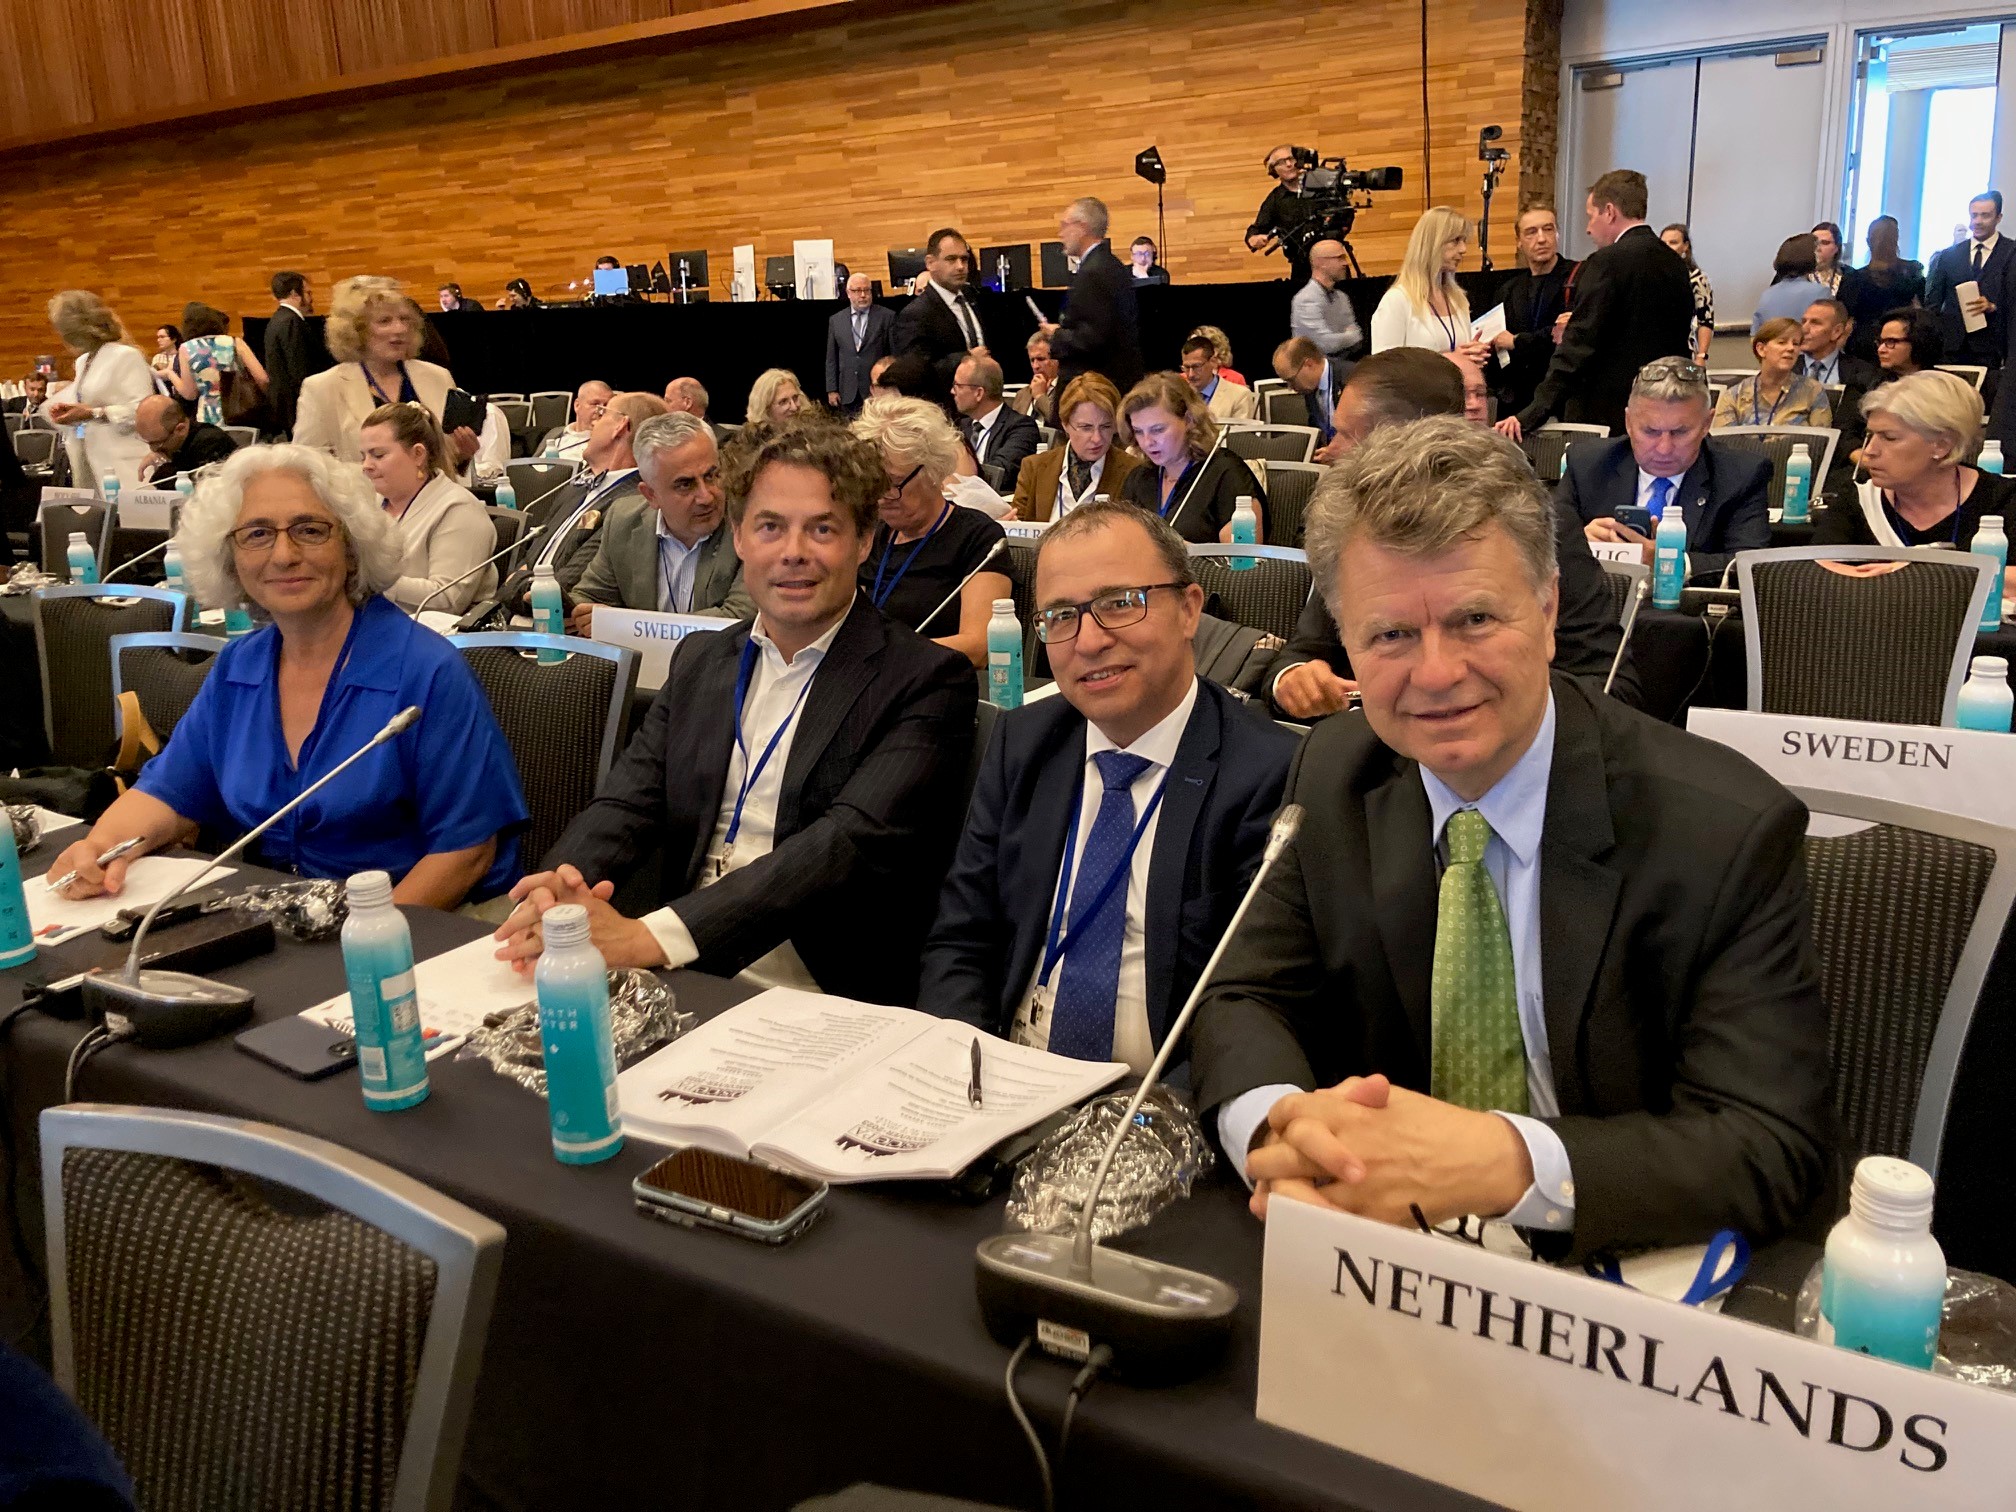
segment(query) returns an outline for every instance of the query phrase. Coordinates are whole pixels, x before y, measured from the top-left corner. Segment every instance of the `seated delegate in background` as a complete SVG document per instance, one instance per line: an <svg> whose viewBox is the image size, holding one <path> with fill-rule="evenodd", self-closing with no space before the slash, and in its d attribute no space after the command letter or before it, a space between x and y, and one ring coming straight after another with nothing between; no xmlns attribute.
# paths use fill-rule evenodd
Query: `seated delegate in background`
<svg viewBox="0 0 2016 1512"><path fill-rule="evenodd" d="M1028 384L1021 387L1009 403L1011 408L1036 420L1041 425L1054 427L1056 423L1056 386L1060 367L1052 352L1048 334L1039 328L1026 341L1026 351L1031 369L1031 378Z"/></svg>
<svg viewBox="0 0 2016 1512"><path fill-rule="evenodd" d="M984 354L973 354L957 366L951 392L957 415L956 429L974 463L974 476L982 466L1000 469L999 491L1012 495L1022 466L1042 442L1038 422L1008 407L1002 400L1003 374L999 364Z"/></svg>
<svg viewBox="0 0 2016 1512"><path fill-rule="evenodd" d="M184 340L180 344L170 373L173 387L182 400L195 402L197 420L218 427L226 422L225 401L236 385L250 381L263 391L268 382L266 370L248 344L241 344L229 335L229 315L201 302L189 302L183 313Z"/></svg>
<svg viewBox="0 0 2016 1512"><path fill-rule="evenodd" d="M1128 476L1140 465L1136 456L1116 444L1120 396L1116 388L1100 374L1083 374L1058 397L1063 413L1063 443L1027 458L1020 471L1012 504L1017 521L1044 522L1059 519L1101 494L1119 499Z"/></svg>
<svg viewBox="0 0 2016 1512"><path fill-rule="evenodd" d="M1344 358L1325 354L1310 338L1297 336L1281 343L1273 353L1272 364L1276 376L1304 398L1308 424L1318 432L1319 444L1312 459L1326 464L1337 459L1333 421L1337 400L1354 365Z"/></svg>
<svg viewBox="0 0 2016 1512"><path fill-rule="evenodd" d="M689 413L666 413L643 421L630 441L635 460L637 496L615 504L599 534L596 552L574 588L573 634L588 636L595 605L742 619L753 613L721 497L719 452L706 422Z"/></svg>
<svg viewBox="0 0 2016 1512"><path fill-rule="evenodd" d="M68 897L120 892L129 861L151 850L194 840L199 826L233 840L355 752L399 710L417 704L423 715L408 731L374 750L257 842L262 864L310 877L342 879L367 868L390 872L398 904L448 908L501 891L518 875L518 833L528 819L515 765L484 695L457 650L381 596L401 572L398 533L357 470L297 445L243 448L200 485L182 514L177 540L192 589L205 605L222 607L250 600L272 623L226 646L163 751L55 867L80 873ZM140 849L100 871L94 859L114 844L138 836Z"/></svg>
<svg viewBox="0 0 2016 1512"><path fill-rule="evenodd" d="M582 383L575 392L570 417L567 423L548 432L539 442L539 454L544 457L562 460L576 460L587 445L592 425L614 394L613 388L603 381L590 379Z"/></svg>
<svg viewBox="0 0 2016 1512"><path fill-rule="evenodd" d="M411 402L421 404L440 422L454 378L447 368L420 359L423 321L419 310L394 279L359 275L338 283L334 291L324 333L327 348L336 365L302 381L293 436L297 444L318 447L349 463L361 460L358 433L366 416L388 403ZM479 436L465 425L448 436L454 471L478 451Z"/></svg>
<svg viewBox="0 0 2016 1512"><path fill-rule="evenodd" d="M1226 447L1214 447L1220 427L1194 388L1176 373L1150 373L1121 400L1121 439L1136 448L1149 465L1132 470L1121 487L1124 500L1157 514L1187 540L1196 543L1229 543L1237 498L1251 497L1259 522L1258 541L1265 541L1265 494L1249 465Z"/></svg>
<svg viewBox="0 0 2016 1512"><path fill-rule="evenodd" d="M543 307L544 301L535 296L528 281L520 276L508 281L494 308L500 310L523 310Z"/></svg>
<svg viewBox="0 0 2016 1512"><path fill-rule="evenodd" d="M1694 305L1694 314L1690 334L1690 348L1697 362L1706 363L1714 332L1714 299L1712 287L1694 259L1689 228L1683 223L1670 223L1659 233L1665 244L1683 258L1687 266Z"/></svg>
<svg viewBox="0 0 2016 1512"><path fill-rule="evenodd" d="M144 399L136 408L135 428L137 436L149 446L149 456L140 470L152 486L170 487L178 473L193 473L202 467L228 459L238 447L231 437L219 427L191 420L183 403L171 396L156 394Z"/></svg>
<svg viewBox="0 0 2016 1512"><path fill-rule="evenodd" d="M531 565L552 565L566 606L571 614L574 593L599 551L601 530L623 504L642 499L632 442L638 429L648 420L667 411L659 397L642 391L613 395L594 420L576 475L555 498L556 507L541 517L550 525ZM529 584L528 595L520 604L529 611Z"/></svg>
<svg viewBox="0 0 2016 1512"><path fill-rule="evenodd" d="M0 412L12 414L30 414L40 409L48 397L48 375L39 371L32 371L23 378L23 393L0 400Z"/></svg>
<svg viewBox="0 0 2016 1512"><path fill-rule="evenodd" d="M1221 377L1238 384L1250 387L1244 375L1234 366L1232 349L1227 335L1221 328L1211 325L1200 325L1189 333L1190 337L1204 337L1212 342Z"/></svg>
<svg viewBox="0 0 2016 1512"><path fill-rule="evenodd" d="M779 428L806 406L806 399L798 379L790 370L772 367L760 374L751 387L744 423L750 429Z"/></svg>
<svg viewBox="0 0 2016 1512"><path fill-rule="evenodd" d="M495 531L478 498L454 479L442 434L432 415L416 403L386 404L366 417L360 431L363 475L377 492L387 516L395 523L402 552L399 578L383 590L388 600L412 612L423 607L456 615L493 593L498 579L495 565L475 569L496 551Z"/></svg>
<svg viewBox="0 0 2016 1512"><path fill-rule="evenodd" d="M1214 346L1208 337L1194 335L1183 342L1180 353L1182 375L1205 401L1208 409L1219 420L1256 420L1259 415L1258 398L1250 388L1227 379L1219 369Z"/></svg>
<svg viewBox="0 0 2016 1512"><path fill-rule="evenodd" d="M1548 670L1556 594L1555 537L1545 490L1511 442L1461 420L1434 418L1392 428L1319 483L1305 530L1317 590L1330 600L1362 687L1364 716L1325 721L1305 739L1283 799L1305 809L1301 831L1230 946L1193 1024L1192 1088L1231 1160L1256 1182L1255 1212L1284 1197L1332 1206L1392 1224L1494 1216L1530 1230L1538 1254L1575 1260L1610 1249L1701 1243L1728 1227L1758 1246L1793 1228L1832 1220L1833 1123L1828 1030L1802 864L1806 811L1783 787L1734 751L1620 707L1583 681Z"/></svg>
<svg viewBox="0 0 2016 1512"><path fill-rule="evenodd" d="M1856 326L1850 349L1859 357L1871 361L1877 356L1875 344L1887 312L1917 305L1924 294L1925 276L1922 264L1899 255L1899 226L1895 218L1885 215L1872 220L1867 231L1869 262L1857 272L1851 295L1843 299Z"/></svg>
<svg viewBox="0 0 2016 1512"><path fill-rule="evenodd" d="M1461 213L1443 205L1425 210L1414 227L1395 282L1383 296L1372 317L1370 341L1372 352L1399 346L1417 346L1439 351L1466 351L1480 365L1491 356L1488 344L1472 340L1469 302L1455 276L1466 252L1471 228Z"/></svg>
<svg viewBox="0 0 2016 1512"><path fill-rule="evenodd" d="M521 905L497 932L501 956L529 972L542 944L538 920L556 902L587 907L593 941L610 967L695 965L702 971L904 1006L915 1002L919 954L958 832L974 736L977 684L969 663L878 613L856 587L885 473L875 449L816 416L729 451L723 480L734 537L757 613L751 623L688 636L675 648L664 687L596 797L513 894ZM648 861L659 880L658 907L636 920L609 904L615 885Z"/></svg>
<svg viewBox="0 0 2016 1512"><path fill-rule="evenodd" d="M1168 285L1171 281L1169 273L1157 260L1159 254L1155 242L1147 236L1136 237L1130 246L1129 273L1137 286L1152 284Z"/></svg>
<svg viewBox="0 0 2016 1512"><path fill-rule="evenodd" d="M41 407L42 416L62 431L74 487L95 488L108 477L116 477L124 487L140 487L139 470L149 450L133 429L138 404L156 391L151 370L138 349L126 343L124 329L117 316L94 292L67 289L50 300L47 311L52 328L77 359L72 382L55 391Z"/></svg>
<svg viewBox="0 0 2016 1512"><path fill-rule="evenodd" d="M1147 512L1109 500L1084 506L1043 534L1036 564L1037 633L1046 644L1059 695L1004 715L985 754L957 852L923 956L918 1002L929 1010L1056 1053L1146 1069L1257 867L1297 741L1195 671L1192 643L1204 604L1183 540ZM1054 960L1045 948L1055 920L1063 950ZM1105 880L1124 864L1124 883L1107 890Z"/></svg>
<svg viewBox="0 0 2016 1512"><path fill-rule="evenodd" d="M1832 424L1831 402L1820 382L1799 372L1803 326L1801 319L1775 316L1757 329L1751 339L1752 352L1759 364L1758 372L1725 388L1714 408L1713 427L1773 425L1828 427Z"/></svg>
<svg viewBox="0 0 2016 1512"><path fill-rule="evenodd" d="M1712 439L1708 387L1703 370L1683 359L1662 358L1646 365L1634 381L1626 409L1626 437L1577 444L1567 452L1567 467L1555 490L1555 501L1581 521L1590 540L1636 544L1647 566L1654 560L1653 534L1621 522L1618 511L1630 506L1645 508L1654 532L1667 507L1681 508L1687 528L1686 568L1689 581L1717 583L1735 552L1770 546L1769 498L1773 464L1763 456Z"/></svg>
<svg viewBox="0 0 2016 1512"><path fill-rule="evenodd" d="M1935 368L1945 360L1943 335L1936 315L1921 307L1894 309L1882 317L1876 346L1876 362L1888 381L1917 372Z"/></svg>
<svg viewBox="0 0 2016 1512"><path fill-rule="evenodd" d="M859 586L872 605L898 622L965 656L976 667L986 666L986 628L994 600L1013 596L1006 570L974 571L1005 535L1000 525L978 511L956 505L944 496L944 482L954 474L960 452L960 440L942 411L926 400L872 399L851 425L853 435L873 446L882 459L886 482L875 504L880 518L859 571Z"/></svg>
<svg viewBox="0 0 2016 1512"><path fill-rule="evenodd" d="M1828 297L1832 291L1817 276L1817 244L1811 232L1786 238L1775 255L1773 281L1761 295L1751 323L1753 340L1768 322L1782 318L1797 321L1814 299Z"/></svg>

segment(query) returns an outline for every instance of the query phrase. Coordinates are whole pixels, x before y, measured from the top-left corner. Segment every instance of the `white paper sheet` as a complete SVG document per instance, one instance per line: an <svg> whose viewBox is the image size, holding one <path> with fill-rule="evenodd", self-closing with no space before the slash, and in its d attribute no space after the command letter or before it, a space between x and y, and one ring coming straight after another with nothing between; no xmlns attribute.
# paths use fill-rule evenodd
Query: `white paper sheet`
<svg viewBox="0 0 2016 1512"><path fill-rule="evenodd" d="M124 889L120 894L73 901L50 892L47 875L26 882L26 899L38 946L55 946L108 922L123 909L150 907L205 870L210 862L201 858L179 858L148 855L132 863L126 872ZM234 868L224 867L213 873L206 886L234 876Z"/></svg>
<svg viewBox="0 0 2016 1512"><path fill-rule="evenodd" d="M437 1032L441 1038L427 1050L431 1060L460 1046L488 1015L516 1008L535 999L533 981L514 972L510 965L495 958L498 943L487 934L446 953L417 963L414 974L423 1031ZM346 992L303 1011L303 1015L347 1033L352 1032L350 995Z"/></svg>

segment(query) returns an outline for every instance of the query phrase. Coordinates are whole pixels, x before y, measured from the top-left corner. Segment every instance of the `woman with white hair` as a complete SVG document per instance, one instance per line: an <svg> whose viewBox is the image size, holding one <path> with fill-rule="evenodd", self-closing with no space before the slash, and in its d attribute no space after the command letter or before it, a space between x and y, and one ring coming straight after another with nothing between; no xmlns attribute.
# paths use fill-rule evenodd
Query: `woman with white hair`
<svg viewBox="0 0 2016 1512"><path fill-rule="evenodd" d="M1465 216L1449 207L1437 206L1424 212L1413 229L1398 275L1376 308L1371 323L1371 349L1376 352L1406 345L1462 354L1482 367L1491 354L1487 343L1472 340L1469 302L1455 275L1467 250L1470 228Z"/></svg>
<svg viewBox="0 0 2016 1512"><path fill-rule="evenodd" d="M419 403L441 421L454 380L448 368L419 359L424 317L397 281L386 277L356 276L337 284L325 326L325 344L337 365L302 382L293 437L295 444L320 448L349 463L361 461L359 434L366 417L384 405L403 402ZM448 435L457 471L475 455L481 441L472 427L463 426Z"/></svg>
<svg viewBox="0 0 2016 1512"><path fill-rule="evenodd" d="M496 586L495 566L478 568L497 550L496 532L477 497L455 480L445 441L436 420L423 406L408 403L382 406L367 416L359 431L363 474L381 498L386 516L396 522L403 549L399 578L385 592L396 605L413 613L424 607L458 615L480 598L488 598Z"/></svg>
<svg viewBox="0 0 2016 1512"><path fill-rule="evenodd" d="M364 757L258 842L261 863L308 877L341 878L376 868L392 874L396 903L448 908L503 891L519 876L519 832L529 818L513 759L479 685L454 647L382 596L401 573L398 534L359 471L307 447L245 447L202 481L184 511L176 538L191 587L204 603L217 608L250 600L272 623L224 648L166 747L57 865L79 873L65 895L80 898L121 891L126 867L141 854L194 839L200 827L233 836L251 828L359 749L401 709L418 706L420 722ZM141 842L134 852L100 870L95 858L127 839Z"/></svg>
<svg viewBox="0 0 2016 1512"><path fill-rule="evenodd" d="M156 391L147 357L125 342L124 328L115 313L93 292L69 289L55 296L47 306L51 327L77 358L73 382L52 394L42 407L43 416L63 432L74 484L94 488L107 477L116 477L124 488L142 487L140 470L152 450L138 435L134 424L139 403Z"/></svg>
<svg viewBox="0 0 2016 1512"><path fill-rule="evenodd" d="M976 570L1006 535L1000 525L979 511L954 504L944 496L944 483L958 469L961 441L939 406L913 397L870 399L852 425L852 433L880 449L888 485L877 501L880 522L859 572L859 588L881 612L969 658L975 667L986 666L986 632L994 600L1013 597L1006 571Z"/></svg>

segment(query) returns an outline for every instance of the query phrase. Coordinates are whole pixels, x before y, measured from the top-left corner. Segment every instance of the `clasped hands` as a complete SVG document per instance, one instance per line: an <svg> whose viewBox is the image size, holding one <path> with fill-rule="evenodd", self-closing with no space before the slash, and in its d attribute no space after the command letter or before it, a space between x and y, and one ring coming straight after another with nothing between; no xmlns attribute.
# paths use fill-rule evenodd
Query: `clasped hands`
<svg viewBox="0 0 2016 1512"><path fill-rule="evenodd" d="M555 870L527 875L514 885L508 896L518 905L492 937L502 943L495 958L508 962L519 975L530 976L543 947L542 918L549 909L564 904L580 904L588 910L590 939L610 969L663 966L668 962L662 946L647 926L618 912L608 901L613 894L614 882L605 881L589 886L579 869L564 863Z"/></svg>
<svg viewBox="0 0 2016 1512"><path fill-rule="evenodd" d="M1282 1097L1275 1105L1245 1165L1255 1187L1249 1206L1263 1218L1270 1198L1277 1195L1400 1225L1412 1225L1411 1207L1418 1206L1431 1226L1461 1216L1500 1217L1516 1206L1534 1182L1531 1161L1524 1139L1511 1121L1494 1113L1474 1111L1390 1084L1385 1075L1349 1078L1334 1088Z"/></svg>

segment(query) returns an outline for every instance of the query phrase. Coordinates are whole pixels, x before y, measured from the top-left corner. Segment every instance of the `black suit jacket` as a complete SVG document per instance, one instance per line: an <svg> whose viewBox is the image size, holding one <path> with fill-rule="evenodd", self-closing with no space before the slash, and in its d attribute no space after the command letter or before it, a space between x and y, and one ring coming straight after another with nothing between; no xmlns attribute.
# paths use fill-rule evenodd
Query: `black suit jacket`
<svg viewBox="0 0 2016 1512"><path fill-rule="evenodd" d="M829 319L825 355L826 392L839 394L841 407L851 409L863 403L869 396L871 370L876 361L891 354L896 317L887 308L872 303L867 309L863 339L858 351L854 345L851 306L838 311Z"/></svg>
<svg viewBox="0 0 2016 1512"><path fill-rule="evenodd" d="M1334 415L1336 401L1355 366L1354 362L1335 356L1326 356L1324 360L1329 367L1331 380L1327 406L1320 387L1303 395L1308 423L1319 432L1320 444L1328 444L1334 433Z"/></svg>
<svg viewBox="0 0 2016 1512"><path fill-rule="evenodd" d="M1002 717L987 750L924 957L919 1005L1005 1035L1044 950L1071 815L1081 799L1087 730L1084 717L1059 696L1026 706ZM1199 679L1197 700L1176 752L1156 824L1145 910L1148 1016L1158 1047L1207 960L1257 866L1298 741L1211 682Z"/></svg>
<svg viewBox="0 0 2016 1512"><path fill-rule="evenodd" d="M1948 361L2000 366L2003 362L2010 332L2009 310L2016 297L2016 245L2007 234L2001 234L1979 277L1980 292L1996 307L1986 315L1987 325L1981 332L1966 332L1955 289L1959 283L1977 280L1971 264L1972 239L1964 240L1936 253L1928 264L1924 300L1925 306L1939 313Z"/></svg>
<svg viewBox="0 0 2016 1512"><path fill-rule="evenodd" d="M237 443L220 427L196 420L191 425L181 447L153 474L156 478L171 481L177 472L192 472L199 468L228 459L237 449Z"/></svg>
<svg viewBox="0 0 2016 1512"><path fill-rule="evenodd" d="M913 297L895 317L892 333L894 355L922 357L928 367L930 393L926 396L950 409L951 387L958 367L968 354L967 340L946 302L932 287ZM980 325L984 344L993 345L980 311L980 302L969 287L967 291L975 321Z"/></svg>
<svg viewBox="0 0 2016 1512"><path fill-rule="evenodd" d="M1530 403L1551 362L1556 347L1552 335L1555 319L1566 309L1569 286L1580 264L1562 256L1546 275L1538 277L1523 267L1508 279L1501 290L1507 328L1514 338L1508 363L1491 362L1489 375L1492 386L1501 397L1501 412L1516 413Z"/></svg>
<svg viewBox="0 0 2016 1512"><path fill-rule="evenodd" d="M908 1006L915 999L919 955L958 832L975 728L976 683L968 661L887 619L858 594L807 694L790 747L772 852L707 887L697 886L719 815L735 736L733 687L750 624L691 635L681 642L643 724L591 803L552 848L546 863L573 862L591 881L622 878L662 850L664 898L687 926L700 952L695 969L732 975L788 940L825 991L861 1000Z"/></svg>
<svg viewBox="0 0 2016 1512"><path fill-rule="evenodd" d="M1613 434L1621 434L1630 385L1640 369L1655 358L1688 354L1694 302L1687 266L1647 225L1628 229L1610 246L1598 249L1578 267L1570 321L1533 398L1517 417L1524 430L1534 430L1549 418L1608 425Z"/></svg>
<svg viewBox="0 0 2016 1512"><path fill-rule="evenodd" d="M985 455L977 458L980 463L1002 467L1005 479L998 492L1012 496L1023 460L1034 454L1041 443L1040 427L1034 418L1003 404L997 411L990 428L991 443ZM969 447L973 447L975 427L971 420L962 416L957 429Z"/></svg>
<svg viewBox="0 0 2016 1512"><path fill-rule="evenodd" d="M1688 531L1689 581L1718 583L1735 552L1770 547L1769 492L1773 476L1772 463L1760 455L1723 444L1710 435L1694 465L1678 479L1672 498L1681 503ZM1614 518L1617 508L1636 503L1638 469L1628 436L1569 449L1567 470L1556 488L1556 502L1584 524L1600 518ZM1813 448L1816 465L1820 446Z"/></svg>
<svg viewBox="0 0 2016 1512"><path fill-rule="evenodd" d="M311 345L304 318L290 306L277 306L264 332L264 362L268 375L268 396L278 433L290 436L295 423L301 384L311 373Z"/></svg>
<svg viewBox="0 0 2016 1512"><path fill-rule="evenodd" d="M1700 1242L1726 1226L1762 1243L1793 1226L1830 1188L1834 1134L1828 1036L1802 862L1804 806L1739 754L1606 701L1575 679L1555 675L1556 733L1540 859L1540 929L1548 1056L1561 1114L1549 1121L1570 1158L1577 1205L1571 1252ZM1430 1079L1430 988L1438 886L1429 804L1417 764L1392 752L1356 714L1325 721L1303 743L1285 797L1306 809L1299 837L1258 898L1193 1022L1193 1082L1201 1110L1266 1084L1327 1087L1350 1075L1384 1072L1398 1085L1425 1091Z"/></svg>
<svg viewBox="0 0 2016 1512"><path fill-rule="evenodd" d="M1590 679L1599 692L1616 658L1622 632L1602 566L1593 558L1577 517L1557 504L1555 517L1560 600L1557 610L1554 669ZM1315 592L1306 604L1290 642L1269 670L1267 687L1270 699L1281 672L1312 659L1325 661L1340 678L1353 677L1349 656L1340 642L1339 631L1320 592ZM1627 650L1611 689L1612 696L1635 707L1640 697L1639 679L1631 656Z"/></svg>
<svg viewBox="0 0 2016 1512"><path fill-rule="evenodd" d="M1138 306L1134 280L1127 265L1118 260L1103 241L1085 254L1071 283L1059 327L1050 345L1059 365L1058 393L1082 372L1097 372L1109 379L1124 395L1144 376L1145 368L1140 348Z"/></svg>

